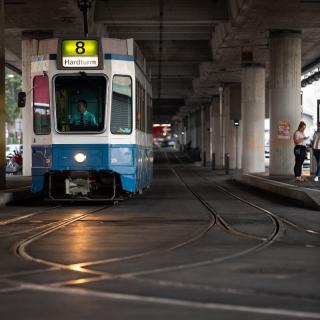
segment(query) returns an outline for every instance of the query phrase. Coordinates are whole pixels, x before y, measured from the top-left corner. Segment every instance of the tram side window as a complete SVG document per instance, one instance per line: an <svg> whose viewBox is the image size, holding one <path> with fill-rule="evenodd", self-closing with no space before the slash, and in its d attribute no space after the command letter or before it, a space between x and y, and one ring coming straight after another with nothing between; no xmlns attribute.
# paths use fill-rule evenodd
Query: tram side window
<svg viewBox="0 0 320 320"><path fill-rule="evenodd" d="M152 132L152 99L150 95L148 93L147 96L147 133L151 134Z"/></svg>
<svg viewBox="0 0 320 320"><path fill-rule="evenodd" d="M136 82L136 129L140 130L141 123L140 100L140 86L141 86L139 81L137 79Z"/></svg>
<svg viewBox="0 0 320 320"><path fill-rule="evenodd" d="M146 103L145 94L145 90L142 86L141 95L141 131L146 132L146 120L145 116L146 110Z"/></svg>
<svg viewBox="0 0 320 320"><path fill-rule="evenodd" d="M143 131L141 132L146 132L146 101L145 96L146 92L142 84L138 81L136 81L136 129Z"/></svg>
<svg viewBox="0 0 320 320"><path fill-rule="evenodd" d="M111 122L111 133L116 134L130 134L132 131L132 81L130 77L126 76L117 75L113 77L112 88L112 99Z"/></svg>
<svg viewBox="0 0 320 320"><path fill-rule="evenodd" d="M35 76L33 80L33 129L35 134L39 135L43 135L50 134L51 130L50 119L50 112L49 89L49 81L47 76L43 75L39 76Z"/></svg>

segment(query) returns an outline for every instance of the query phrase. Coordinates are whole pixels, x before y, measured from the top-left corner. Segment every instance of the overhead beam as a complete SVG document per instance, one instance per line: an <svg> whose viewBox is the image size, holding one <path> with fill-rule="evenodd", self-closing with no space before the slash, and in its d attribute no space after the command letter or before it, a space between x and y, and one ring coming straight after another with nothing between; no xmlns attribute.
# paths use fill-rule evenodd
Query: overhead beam
<svg viewBox="0 0 320 320"><path fill-rule="evenodd" d="M163 7L163 18L164 23L171 22L177 22L182 21L183 23L187 22L196 23L196 22L203 23L216 23L219 21L227 20L228 16L228 10L227 1L223 0L211 1L213 0L197 0L196 4L194 0L181 0L179 1L166 1ZM98 0L96 3L97 8L96 9L95 20L110 23L114 23L115 21L114 17L117 17L117 23L123 22L128 23L135 23L138 21L156 23L160 24L159 13L159 1L131 0ZM195 4L197 8L195 11Z"/></svg>

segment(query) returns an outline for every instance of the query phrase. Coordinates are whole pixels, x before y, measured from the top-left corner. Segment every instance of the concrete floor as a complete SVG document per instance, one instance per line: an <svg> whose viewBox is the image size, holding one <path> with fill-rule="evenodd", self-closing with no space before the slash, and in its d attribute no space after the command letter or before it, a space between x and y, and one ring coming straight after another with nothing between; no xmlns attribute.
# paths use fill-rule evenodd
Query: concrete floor
<svg viewBox="0 0 320 320"><path fill-rule="evenodd" d="M176 153L159 152L155 155L157 160L152 187L143 194L126 201L115 207L96 204L58 206L42 202L26 202L1 208L0 219L0 301L1 319L145 319L320 319L320 291L319 287L320 241L319 212L297 207L278 199L272 199L263 194L236 184L226 176L217 174L206 168L194 167L187 159Z"/></svg>

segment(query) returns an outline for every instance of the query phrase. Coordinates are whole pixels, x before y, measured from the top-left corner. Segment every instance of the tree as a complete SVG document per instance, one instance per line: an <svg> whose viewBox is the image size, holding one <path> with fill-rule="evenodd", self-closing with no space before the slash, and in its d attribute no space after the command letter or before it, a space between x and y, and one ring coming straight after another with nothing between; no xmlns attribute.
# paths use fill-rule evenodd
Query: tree
<svg viewBox="0 0 320 320"><path fill-rule="evenodd" d="M17 100L18 92L21 91L22 85L22 81L20 76L17 76L6 72L5 79L5 102L6 122L7 122L9 126L13 126L15 123L15 119L19 117L20 113L20 110L17 105Z"/></svg>

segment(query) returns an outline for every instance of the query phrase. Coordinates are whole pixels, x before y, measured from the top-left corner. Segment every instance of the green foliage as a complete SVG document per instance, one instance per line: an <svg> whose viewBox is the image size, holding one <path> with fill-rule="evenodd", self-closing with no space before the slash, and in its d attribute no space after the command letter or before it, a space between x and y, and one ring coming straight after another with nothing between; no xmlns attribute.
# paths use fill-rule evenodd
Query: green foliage
<svg viewBox="0 0 320 320"><path fill-rule="evenodd" d="M6 122L11 125L14 125L15 121L15 119L19 117L20 113L20 110L17 105L17 100L18 92L21 91L22 83L21 77L12 74L6 73L5 78L5 102Z"/></svg>

